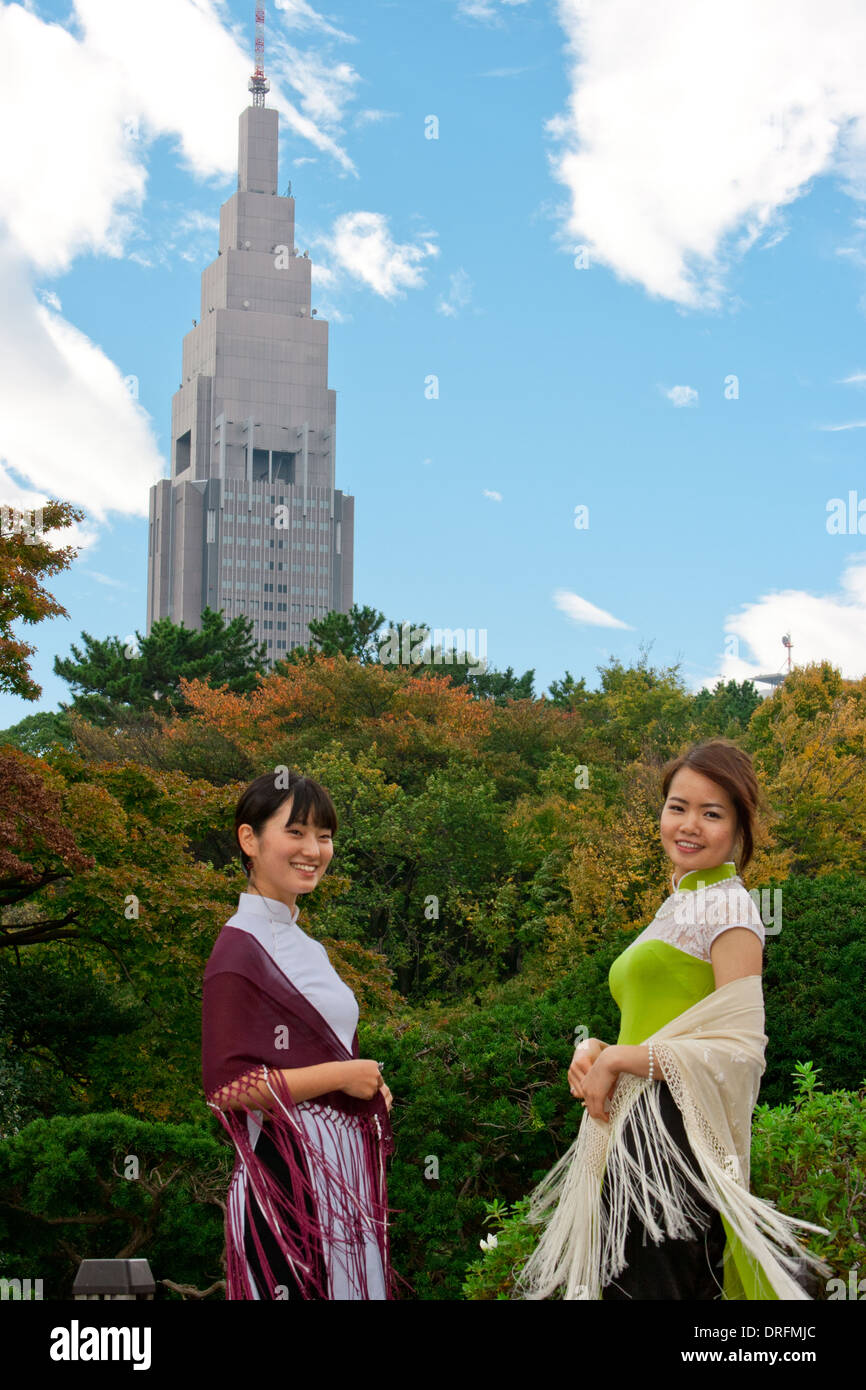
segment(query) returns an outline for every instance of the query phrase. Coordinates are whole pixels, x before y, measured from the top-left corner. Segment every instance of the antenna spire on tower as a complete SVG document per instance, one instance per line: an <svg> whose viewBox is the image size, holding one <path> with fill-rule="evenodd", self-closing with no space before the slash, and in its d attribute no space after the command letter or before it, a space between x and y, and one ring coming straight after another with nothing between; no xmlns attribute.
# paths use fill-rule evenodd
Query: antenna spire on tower
<svg viewBox="0 0 866 1390"><path fill-rule="evenodd" d="M264 72L264 46L265 4L257 2L255 12L255 71L248 84L248 88L253 95L253 106L258 107L264 107L266 94L269 90L270 83Z"/></svg>

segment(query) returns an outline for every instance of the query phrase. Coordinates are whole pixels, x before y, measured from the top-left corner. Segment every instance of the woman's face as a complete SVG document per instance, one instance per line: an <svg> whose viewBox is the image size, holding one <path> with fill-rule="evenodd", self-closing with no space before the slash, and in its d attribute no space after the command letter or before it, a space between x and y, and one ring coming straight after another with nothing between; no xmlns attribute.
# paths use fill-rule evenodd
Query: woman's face
<svg viewBox="0 0 866 1390"><path fill-rule="evenodd" d="M251 882L264 896L283 901L294 900L297 895L313 891L326 871L334 852L332 832L324 827L293 821L291 812L292 802L290 797L264 824L258 837L249 825L239 826L239 838L242 848L252 860Z"/></svg>
<svg viewBox="0 0 866 1390"><path fill-rule="evenodd" d="M710 869L732 859L737 832L736 811L732 800L725 789L697 771L686 767L679 769L672 779L660 820L661 839L665 853L680 873L693 869Z"/></svg>

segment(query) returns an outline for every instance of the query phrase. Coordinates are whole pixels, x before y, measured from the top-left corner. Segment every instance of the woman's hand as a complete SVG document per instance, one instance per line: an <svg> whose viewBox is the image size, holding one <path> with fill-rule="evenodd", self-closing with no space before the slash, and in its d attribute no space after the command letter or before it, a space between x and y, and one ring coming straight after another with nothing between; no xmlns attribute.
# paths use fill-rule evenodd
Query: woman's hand
<svg viewBox="0 0 866 1390"><path fill-rule="evenodd" d="M392 1095L389 1088L383 1080L381 1087L382 1094L386 1104L389 1114L392 1104Z"/></svg>
<svg viewBox="0 0 866 1390"><path fill-rule="evenodd" d="M567 1073L570 1088L573 1095L579 1098L583 1097L582 1083L584 1077L607 1045L597 1038L589 1038L580 1043L576 1049Z"/></svg>
<svg viewBox="0 0 866 1390"><path fill-rule="evenodd" d="M585 1073L580 1084L580 1091L587 1111L594 1120L608 1122L608 1115L605 1109L605 1102L611 1099L619 1077L620 1069L617 1063L615 1047L607 1047L597 1055L596 1059Z"/></svg>
<svg viewBox="0 0 866 1390"><path fill-rule="evenodd" d="M344 1063L345 1079L340 1089L351 1096L366 1100L372 1099L378 1090L383 1087L387 1090L377 1062L369 1059L354 1059Z"/></svg>

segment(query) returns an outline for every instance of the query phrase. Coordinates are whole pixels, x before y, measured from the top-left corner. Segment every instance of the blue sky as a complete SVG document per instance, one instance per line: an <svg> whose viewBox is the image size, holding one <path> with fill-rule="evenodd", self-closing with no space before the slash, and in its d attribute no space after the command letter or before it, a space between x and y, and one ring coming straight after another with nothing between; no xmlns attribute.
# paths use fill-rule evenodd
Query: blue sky
<svg viewBox="0 0 866 1390"><path fill-rule="evenodd" d="M535 669L537 693L567 670L596 684L596 666L614 655L630 663L648 643L654 664L680 662L689 687L781 669L790 630L795 663L829 658L851 679L866 673L866 471L862 465L866 407L866 12L851 0L744 3L674 0L659 9L630 0L370 0L321 8L304 0L268 4L266 65L281 118L280 186L296 196L296 243L313 257L313 304L330 323L330 384L337 392L337 484L356 496L355 599L395 618L487 632L487 657L496 668ZM167 471L171 397L180 379L181 339L198 313L200 271L216 253L216 216L236 184L236 128L252 66L253 3L203 0L49 0L29 5L0 3L0 91L17 136L0 153L0 275L6 308L0 335L0 493L7 504L30 507L55 494L85 510L74 567L48 585L70 616L17 630L39 649L31 666L44 698L0 697L0 728L69 697L51 666L82 634L127 637L145 630L148 486ZM845 502L844 534L827 530L832 498ZM575 528L576 506L588 507L588 527ZM438 378L438 399L424 394L428 376Z"/></svg>

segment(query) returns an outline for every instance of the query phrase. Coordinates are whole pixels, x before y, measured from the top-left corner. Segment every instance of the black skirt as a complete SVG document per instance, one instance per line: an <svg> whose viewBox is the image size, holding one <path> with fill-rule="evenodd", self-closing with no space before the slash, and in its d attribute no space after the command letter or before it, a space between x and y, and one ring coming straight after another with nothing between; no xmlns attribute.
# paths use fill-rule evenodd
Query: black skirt
<svg viewBox="0 0 866 1390"><path fill-rule="evenodd" d="M254 1195L250 1192L251 1217L245 1213L244 1224L244 1248L251 1278L262 1300L286 1299L299 1300L305 1297L291 1267L281 1253L275 1237ZM286 1191L291 1191L291 1179L289 1169L280 1156L265 1127L259 1135L255 1147L256 1156L270 1171ZM266 1280L256 1249L251 1226L255 1227L272 1275L271 1283ZM321 1250L316 1251L318 1286L327 1288L327 1282ZM305 1160L294 1137L288 1136L297 1163L307 1172ZM315 1205L310 1194L305 1193L305 1210L314 1220L316 1215ZM294 1233L300 1234L299 1222L292 1219L283 1224Z"/></svg>
<svg viewBox="0 0 866 1390"><path fill-rule="evenodd" d="M625 1247L626 1266L616 1279L602 1289L602 1300L713 1300L721 1298L723 1289L722 1261L727 1238L719 1211L705 1202L690 1181L687 1185L690 1197L700 1211L700 1217L691 1223L699 1227L697 1236L691 1240L666 1237L657 1245L636 1213L630 1212ZM686 1134L681 1113L665 1083L659 1081L661 1114L667 1129L686 1158L693 1173L700 1171ZM629 1151L636 1158L634 1131L629 1131L626 1141ZM653 1215L664 1230L659 1203L654 1203ZM609 1212L607 1189L602 1185L602 1199ZM644 1142L641 1135L639 1141L646 1158Z"/></svg>

